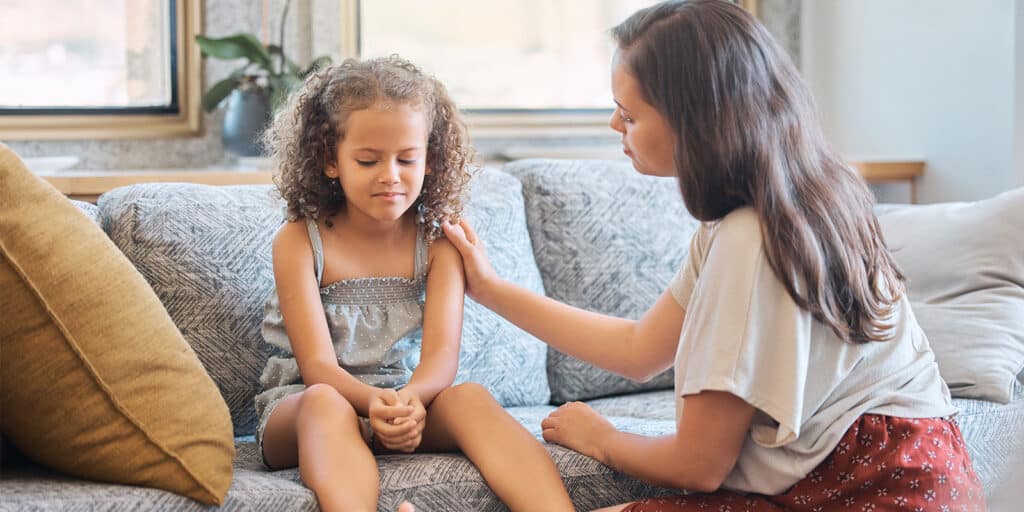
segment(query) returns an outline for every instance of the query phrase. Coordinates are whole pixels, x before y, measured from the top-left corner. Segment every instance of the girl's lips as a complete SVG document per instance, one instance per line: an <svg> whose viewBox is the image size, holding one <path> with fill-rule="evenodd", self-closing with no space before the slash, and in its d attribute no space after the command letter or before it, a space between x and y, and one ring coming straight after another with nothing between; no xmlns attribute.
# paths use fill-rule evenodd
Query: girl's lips
<svg viewBox="0 0 1024 512"><path fill-rule="evenodd" d="M383 193L373 194L373 197L379 199L384 202L397 202L401 200L405 195L405 194L397 192L387 192Z"/></svg>

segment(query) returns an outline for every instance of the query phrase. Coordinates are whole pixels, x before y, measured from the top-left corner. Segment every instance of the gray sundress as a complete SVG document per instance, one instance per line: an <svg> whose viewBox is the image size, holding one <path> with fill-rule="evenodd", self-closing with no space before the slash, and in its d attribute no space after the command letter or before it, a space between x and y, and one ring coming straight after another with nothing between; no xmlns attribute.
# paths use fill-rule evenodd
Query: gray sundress
<svg viewBox="0 0 1024 512"><path fill-rule="evenodd" d="M413 279L402 277L374 277L346 279L325 286L321 283L324 265L323 247L317 222L307 219L307 228L314 253L315 271L326 320L339 365L362 382L375 387L396 388L406 385L419 361L427 268L427 247L423 237L422 225L418 229L415 256L415 273ZM274 348L260 379L263 391L255 397L255 407L259 422L256 432L256 439L262 454L262 438L269 418L275 406L283 399L306 389L286 333L276 291L267 300L262 328L263 339Z"/></svg>

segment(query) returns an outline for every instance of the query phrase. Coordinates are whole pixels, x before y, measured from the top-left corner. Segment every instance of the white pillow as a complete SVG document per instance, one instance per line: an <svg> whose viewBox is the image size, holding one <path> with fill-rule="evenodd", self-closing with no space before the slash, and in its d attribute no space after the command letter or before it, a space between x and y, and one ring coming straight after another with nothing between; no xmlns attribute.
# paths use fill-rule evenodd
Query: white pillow
<svg viewBox="0 0 1024 512"><path fill-rule="evenodd" d="M947 203L897 208L881 207L879 219L888 245L908 281L909 296L917 319L928 337L940 370L954 397L982 399L1003 403L1011 401L1015 379L1024 378L1024 223L1024 187L988 199L971 203Z"/></svg>

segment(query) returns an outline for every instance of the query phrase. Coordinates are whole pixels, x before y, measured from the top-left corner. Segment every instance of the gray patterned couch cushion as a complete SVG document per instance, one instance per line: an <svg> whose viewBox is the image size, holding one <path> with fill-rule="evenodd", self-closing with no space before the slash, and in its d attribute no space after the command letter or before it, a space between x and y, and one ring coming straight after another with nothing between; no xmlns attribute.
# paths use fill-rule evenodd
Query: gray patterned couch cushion
<svg viewBox="0 0 1024 512"><path fill-rule="evenodd" d="M452 512L487 511L503 511L507 509L490 490L477 470L464 456L457 454L383 455L377 458L380 471L381 492L378 511L394 511L402 501L411 501L419 510ZM59 510L102 511L141 510L198 511L210 509L182 497L160 490L72 480L21 461L18 465L4 467L0 480L1 510ZM313 493L303 486L297 469L270 472L262 466L252 437L236 441L235 477L221 510L286 511L318 511ZM592 459L558 446L547 445L578 510L588 510L624 502L632 498L669 494L674 491L652 486L616 472ZM651 435L665 434L672 429L672 421L654 421L623 417L611 417L616 426L635 433ZM511 407L510 412L536 436L540 436L540 421L555 408L549 406Z"/></svg>
<svg viewBox="0 0 1024 512"><path fill-rule="evenodd" d="M98 224L100 224L101 220L98 208L97 206L91 203L75 200L71 200L71 202L91 219Z"/></svg>
<svg viewBox="0 0 1024 512"><path fill-rule="evenodd" d="M93 511L147 510L200 511L209 509L182 497L158 490L73 480L51 473L16 458L6 461L0 473L0 510L60 510ZM463 456L454 454L419 454L378 457L381 485L380 511L392 511L406 499L426 511L507 511L487 487L479 473ZM957 418L967 441L974 465L988 493L1017 477L1008 473L1014 452L1024 450L1024 392L1018 391L1016 397L1009 405L960 398L954 401L961 411ZM297 469L271 472L263 468L250 436L236 441L235 477L222 510L287 511L317 511L314 495L302 485ZM670 494L675 491L651 486L614 471L589 458L558 446L548 445L577 509L590 510L642 497ZM671 389L598 399L587 402L624 431L653 436L670 433L674 428L674 404ZM555 408L550 406L512 407L509 412L539 438L541 420Z"/></svg>
<svg viewBox="0 0 1024 512"><path fill-rule="evenodd" d="M257 423L252 403L269 351L260 334L264 303L273 288L270 242L282 219L281 203L271 198L271 186L214 187L184 184L144 184L113 190L100 197L99 206L107 234L146 278L218 386L231 411L236 435L252 434ZM543 344L467 299L458 381L472 380L485 384L503 405L525 405L547 403L549 395L544 368L546 350ZM542 292L541 280L531 253L518 181L498 171L489 169L476 178L467 215L477 226L496 264L506 277L529 289Z"/></svg>
<svg viewBox="0 0 1024 512"><path fill-rule="evenodd" d="M666 288L688 251L690 240L699 223L686 212L674 179L655 178L639 175L626 163L604 161L522 160L507 164L503 169L521 179L534 252L549 297L588 310L629 318L639 318ZM670 370L643 384L630 381L551 349L548 355L548 375L553 402L558 403L642 390L673 387L673 378Z"/></svg>
<svg viewBox="0 0 1024 512"><path fill-rule="evenodd" d="M1001 485L1021 482L1021 475L1012 473L1011 468L1015 458L1024 457L1024 387L1018 385L1010 402L1006 405L984 400L954 398L953 404L961 410L956 418L966 441L973 465L984 486L986 493L989 497Z"/></svg>

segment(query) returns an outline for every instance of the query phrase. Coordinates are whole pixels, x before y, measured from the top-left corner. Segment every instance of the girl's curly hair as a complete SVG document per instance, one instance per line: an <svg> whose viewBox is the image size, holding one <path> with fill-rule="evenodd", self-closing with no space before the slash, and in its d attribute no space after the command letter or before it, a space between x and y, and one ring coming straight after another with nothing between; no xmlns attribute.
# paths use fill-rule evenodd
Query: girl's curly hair
<svg viewBox="0 0 1024 512"><path fill-rule="evenodd" d="M393 56L366 60L348 59L340 64L323 69L307 78L301 89L291 95L285 108L280 109L262 137L275 169L274 180L279 194L286 202L287 220L325 216L330 227L330 218L341 210L346 202L339 181L328 178L324 173L325 165L336 158L338 144L344 138L347 119L351 112L379 105L412 105L425 113L430 130L427 146L426 166L431 172L425 176L422 191L414 206L420 208L427 240L432 241L442 236L441 223L447 220L456 221L462 214L464 194L471 176L466 167L472 160L474 153L461 115L442 83L403 58Z"/></svg>

